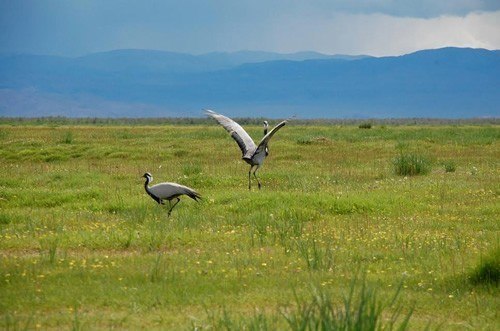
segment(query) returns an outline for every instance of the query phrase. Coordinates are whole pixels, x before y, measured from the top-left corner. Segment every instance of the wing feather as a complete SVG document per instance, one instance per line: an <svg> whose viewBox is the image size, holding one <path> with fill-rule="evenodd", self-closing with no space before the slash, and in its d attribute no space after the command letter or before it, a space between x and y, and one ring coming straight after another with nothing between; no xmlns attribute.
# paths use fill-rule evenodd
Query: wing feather
<svg viewBox="0 0 500 331"><path fill-rule="evenodd" d="M205 110L205 113L215 119L219 124L223 126L225 130L231 134L231 136L237 143L242 152L243 157L251 155L255 151L257 147L252 139L244 129L237 123L231 119L223 115L214 112L210 110Z"/></svg>
<svg viewBox="0 0 500 331"><path fill-rule="evenodd" d="M287 123L287 120L284 120L277 125L269 132L263 137L258 146L255 152L255 154L257 154L265 151L265 147L266 148L269 141L275 133Z"/></svg>

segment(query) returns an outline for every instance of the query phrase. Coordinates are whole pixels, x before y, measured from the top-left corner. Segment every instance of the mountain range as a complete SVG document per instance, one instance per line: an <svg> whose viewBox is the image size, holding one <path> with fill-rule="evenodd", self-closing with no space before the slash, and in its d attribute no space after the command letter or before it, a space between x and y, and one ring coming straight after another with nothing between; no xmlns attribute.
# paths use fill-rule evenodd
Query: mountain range
<svg viewBox="0 0 500 331"><path fill-rule="evenodd" d="M199 55L147 50L118 50L93 54L75 58L22 54L0 54L0 116L29 117L44 116L93 117L179 117L202 116L201 108L209 108L236 117L259 117L282 118L294 115L300 118L387 118L416 117L447 118L498 117L500 113L500 50L449 48L426 50L400 56L384 57L333 55L310 52L287 54L260 52L211 53Z"/></svg>

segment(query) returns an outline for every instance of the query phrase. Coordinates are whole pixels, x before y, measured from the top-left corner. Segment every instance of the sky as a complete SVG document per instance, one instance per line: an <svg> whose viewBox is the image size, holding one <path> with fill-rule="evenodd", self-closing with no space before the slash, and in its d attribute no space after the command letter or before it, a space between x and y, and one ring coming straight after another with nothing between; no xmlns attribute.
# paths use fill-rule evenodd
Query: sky
<svg viewBox="0 0 500 331"><path fill-rule="evenodd" d="M364 54L377 56L398 55L420 50L450 46L495 49L500 49L500 0L301 0L134 0L0 0L0 53L21 53L74 56L117 49L150 49L197 54L219 51L230 51L248 50L290 53L301 51L315 51L327 54Z"/></svg>

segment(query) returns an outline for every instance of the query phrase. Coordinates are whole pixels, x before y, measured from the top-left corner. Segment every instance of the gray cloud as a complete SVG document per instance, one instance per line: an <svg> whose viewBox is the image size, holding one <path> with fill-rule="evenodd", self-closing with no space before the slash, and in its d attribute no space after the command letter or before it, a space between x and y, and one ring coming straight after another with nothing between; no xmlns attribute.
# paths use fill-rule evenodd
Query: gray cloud
<svg viewBox="0 0 500 331"><path fill-rule="evenodd" d="M383 14L400 17L429 18L446 15L455 16L464 16L470 13L481 11L493 11L500 10L500 1L494 0L445 0L441 1L431 0L363 0L357 1L339 0L337 1L325 1L324 8L336 11L340 11L353 14Z"/></svg>
<svg viewBox="0 0 500 331"><path fill-rule="evenodd" d="M326 53L365 54L381 56L402 54L419 50L451 46L496 49L500 48L500 11L489 13L473 13L464 17L450 16L445 16L428 19L395 17L379 14L361 15L338 14L330 19L304 18L300 20L283 18L266 39L266 46L275 50L290 52L299 49L312 49Z"/></svg>

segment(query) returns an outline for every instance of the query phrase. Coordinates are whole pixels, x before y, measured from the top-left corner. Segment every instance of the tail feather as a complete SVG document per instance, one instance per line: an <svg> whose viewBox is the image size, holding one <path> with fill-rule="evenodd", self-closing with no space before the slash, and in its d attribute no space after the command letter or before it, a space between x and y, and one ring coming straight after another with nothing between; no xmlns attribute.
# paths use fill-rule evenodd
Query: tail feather
<svg viewBox="0 0 500 331"><path fill-rule="evenodd" d="M198 192L194 191L190 191L190 192L185 195L187 195L191 198L196 201L198 201L198 199L202 199L201 195Z"/></svg>

